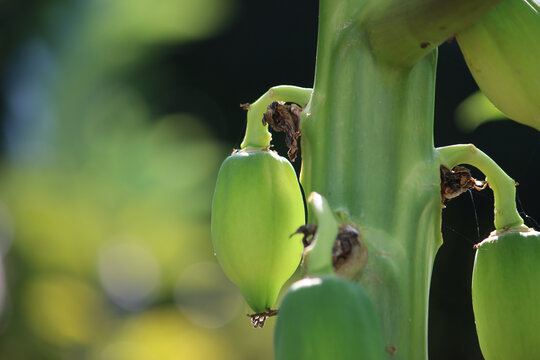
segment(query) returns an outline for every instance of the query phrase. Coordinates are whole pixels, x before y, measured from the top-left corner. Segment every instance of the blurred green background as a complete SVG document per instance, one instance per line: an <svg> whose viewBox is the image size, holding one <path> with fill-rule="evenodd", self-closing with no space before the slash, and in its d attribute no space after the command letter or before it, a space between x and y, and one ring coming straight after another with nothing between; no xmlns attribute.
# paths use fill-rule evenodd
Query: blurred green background
<svg viewBox="0 0 540 360"><path fill-rule="evenodd" d="M245 116L238 104L253 101L271 86L281 84L312 86L315 61L317 1L181 0L43 0L28 2L4 0L0 2L0 359L120 359L272 359L272 318L263 329L253 330L245 314L250 311L235 287L224 277L213 256L209 228L212 191L220 163L242 140ZM475 336L470 299L470 272L474 253L471 246L492 231L491 193L480 193L453 200L445 210L443 229L445 243L437 257L431 296L430 321L430 354L433 359L481 359ZM540 137L538 131L506 120L483 125L466 133L454 124L456 106L477 89L454 42L441 46L436 121L436 146L473 142L500 163L521 184L517 191L527 215L540 220L539 192L534 188L539 182Z"/></svg>

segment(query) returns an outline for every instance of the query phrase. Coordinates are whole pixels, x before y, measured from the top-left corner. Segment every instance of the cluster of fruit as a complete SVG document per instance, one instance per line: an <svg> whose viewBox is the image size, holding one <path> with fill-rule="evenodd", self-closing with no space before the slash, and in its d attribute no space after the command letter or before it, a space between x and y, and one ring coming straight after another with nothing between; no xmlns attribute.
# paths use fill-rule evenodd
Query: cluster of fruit
<svg viewBox="0 0 540 360"><path fill-rule="evenodd" d="M225 160L219 172L212 207L212 238L216 256L226 275L236 284L255 313L251 316L254 327L262 327L267 317L278 314L278 310L272 309L282 288L306 256L308 265L307 277L293 284L287 292L280 306L276 327L275 352L277 359L382 359L396 350L390 347L385 348L379 313L370 296L359 284L336 275L332 262L332 251L340 225L325 199L317 193L309 194L310 229L316 229L311 242L301 241L291 234L301 233L306 221L304 201L295 171L289 161L269 149L271 137L265 124L281 114L289 118L282 126L290 130L289 142L295 145L299 135L297 123L301 108L290 108L275 101L287 101L304 106L310 100L311 90L292 87L278 87L270 90L256 102L245 107L248 111L248 127L241 147ZM496 205L495 222L497 229L490 237L478 244L473 273L472 297L478 335L483 354L486 359L540 359L540 233L522 226L521 217L501 229L497 222L512 212L505 214ZM540 49L538 12L532 13L538 6L525 0L511 0L503 3L472 26L456 36L470 68L480 87L497 107L513 119L540 129L540 109L538 69L526 48L508 39L523 35L535 48ZM467 171L461 190L457 194L469 188L484 188L488 184L471 178ZM476 149L457 146L451 152L469 153ZM514 202L514 191L502 201ZM272 112L264 116L267 107L272 104ZM452 198L443 187L443 197ZM496 193L494 180L490 185ZM445 174L457 172L446 169Z"/></svg>

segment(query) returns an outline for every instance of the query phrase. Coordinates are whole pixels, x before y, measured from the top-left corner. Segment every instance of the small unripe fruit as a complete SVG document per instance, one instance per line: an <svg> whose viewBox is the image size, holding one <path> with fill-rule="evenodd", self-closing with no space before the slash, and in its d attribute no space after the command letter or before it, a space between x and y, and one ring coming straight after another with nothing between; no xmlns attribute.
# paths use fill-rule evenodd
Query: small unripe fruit
<svg viewBox="0 0 540 360"><path fill-rule="evenodd" d="M294 283L282 301L275 330L275 359L280 360L326 360L330 359L349 360L381 360L385 358L385 350L380 322L376 309L369 296L360 285L334 276L327 276L319 278L307 278Z"/></svg>
<svg viewBox="0 0 540 360"><path fill-rule="evenodd" d="M258 313L264 312L273 306L281 288L298 267L301 259L303 248L301 241L289 236L305 222L303 199L294 169L288 161L274 152L262 149L254 150L244 149L230 156L223 163L219 173L213 200L211 227L214 250L220 264L228 278L238 286L251 308Z"/></svg>
<svg viewBox="0 0 540 360"><path fill-rule="evenodd" d="M540 359L540 233L535 231L509 232L496 236L491 236L478 245L474 266L472 285L472 299L478 337L482 352L486 360L521 360Z"/></svg>

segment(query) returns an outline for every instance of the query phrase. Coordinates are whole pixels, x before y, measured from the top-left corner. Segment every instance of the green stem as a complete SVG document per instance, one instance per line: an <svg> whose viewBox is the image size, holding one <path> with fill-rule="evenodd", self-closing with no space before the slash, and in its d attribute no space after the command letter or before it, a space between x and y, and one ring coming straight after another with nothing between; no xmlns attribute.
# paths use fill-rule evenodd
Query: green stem
<svg viewBox="0 0 540 360"><path fill-rule="evenodd" d="M420 360L427 358L427 321L429 289L432 267L436 252L442 242L440 230L441 216L439 163L436 158L433 143L433 110L435 89L436 51L423 58L413 68L391 67L375 58L362 24L351 22L351 17L358 15L360 0L321 0L316 75L312 99L305 109L301 126L303 159L301 181L306 193L315 191L323 195L334 210L345 214L349 222L359 229L361 239L368 249L369 259L358 282L367 290L378 308L385 335L385 345L397 349L395 355L388 354L388 359Z"/></svg>
<svg viewBox="0 0 540 360"><path fill-rule="evenodd" d="M333 274L332 255L332 249L339 230L339 225L330 206L325 198L313 191L308 198L309 212L310 216L317 226L317 230L312 243L306 250L308 274L310 276L320 276Z"/></svg>
<svg viewBox="0 0 540 360"><path fill-rule="evenodd" d="M268 125L262 125L262 119L264 114L271 103L275 101L282 101L295 103L303 107L309 102L312 93L312 89L285 85L271 88L257 100L249 106L247 117L247 126L244 139L241 144L242 149L247 147L264 148L270 146L271 136L268 130Z"/></svg>
<svg viewBox="0 0 540 360"><path fill-rule="evenodd" d="M524 221L520 216L516 208L515 197L515 181L506 174L491 158L471 144L456 145L438 148L437 153L440 160L441 164L451 169L460 164L469 164L477 168L486 175L486 180L493 191L494 195L494 223L497 231L519 228L522 228Z"/></svg>

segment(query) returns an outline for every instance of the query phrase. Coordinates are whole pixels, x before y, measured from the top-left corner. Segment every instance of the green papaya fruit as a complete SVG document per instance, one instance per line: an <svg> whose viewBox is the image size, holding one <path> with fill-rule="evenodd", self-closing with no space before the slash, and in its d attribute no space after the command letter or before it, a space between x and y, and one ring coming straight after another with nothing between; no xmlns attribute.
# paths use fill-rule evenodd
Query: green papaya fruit
<svg viewBox="0 0 540 360"><path fill-rule="evenodd" d="M480 347L486 360L523 360L540 359L540 233L535 231L518 232L513 230L499 235L490 236L478 245L474 264L472 286L472 301Z"/></svg>
<svg viewBox="0 0 540 360"><path fill-rule="evenodd" d="M335 276L323 276L325 277L305 278L293 284L283 299L280 308L276 325L274 338L275 358L279 360L327 360L331 359L342 360L375 360L384 359L386 354L383 339L383 334L378 314L375 307L367 293L360 285Z"/></svg>
<svg viewBox="0 0 540 360"><path fill-rule="evenodd" d="M530 0L505 0L471 26L457 34L456 38L469 68L479 87L496 107L511 119L533 127L540 130L540 68L538 61L540 54L540 3Z"/></svg>
<svg viewBox="0 0 540 360"><path fill-rule="evenodd" d="M289 236L306 221L302 196L295 172L288 160L269 150L247 148L234 153L224 161L219 172L212 204L211 229L214 251L221 266L228 278L239 287L250 307L257 313L262 313L273 306L283 285L294 272L300 263L303 250L302 242Z"/></svg>

